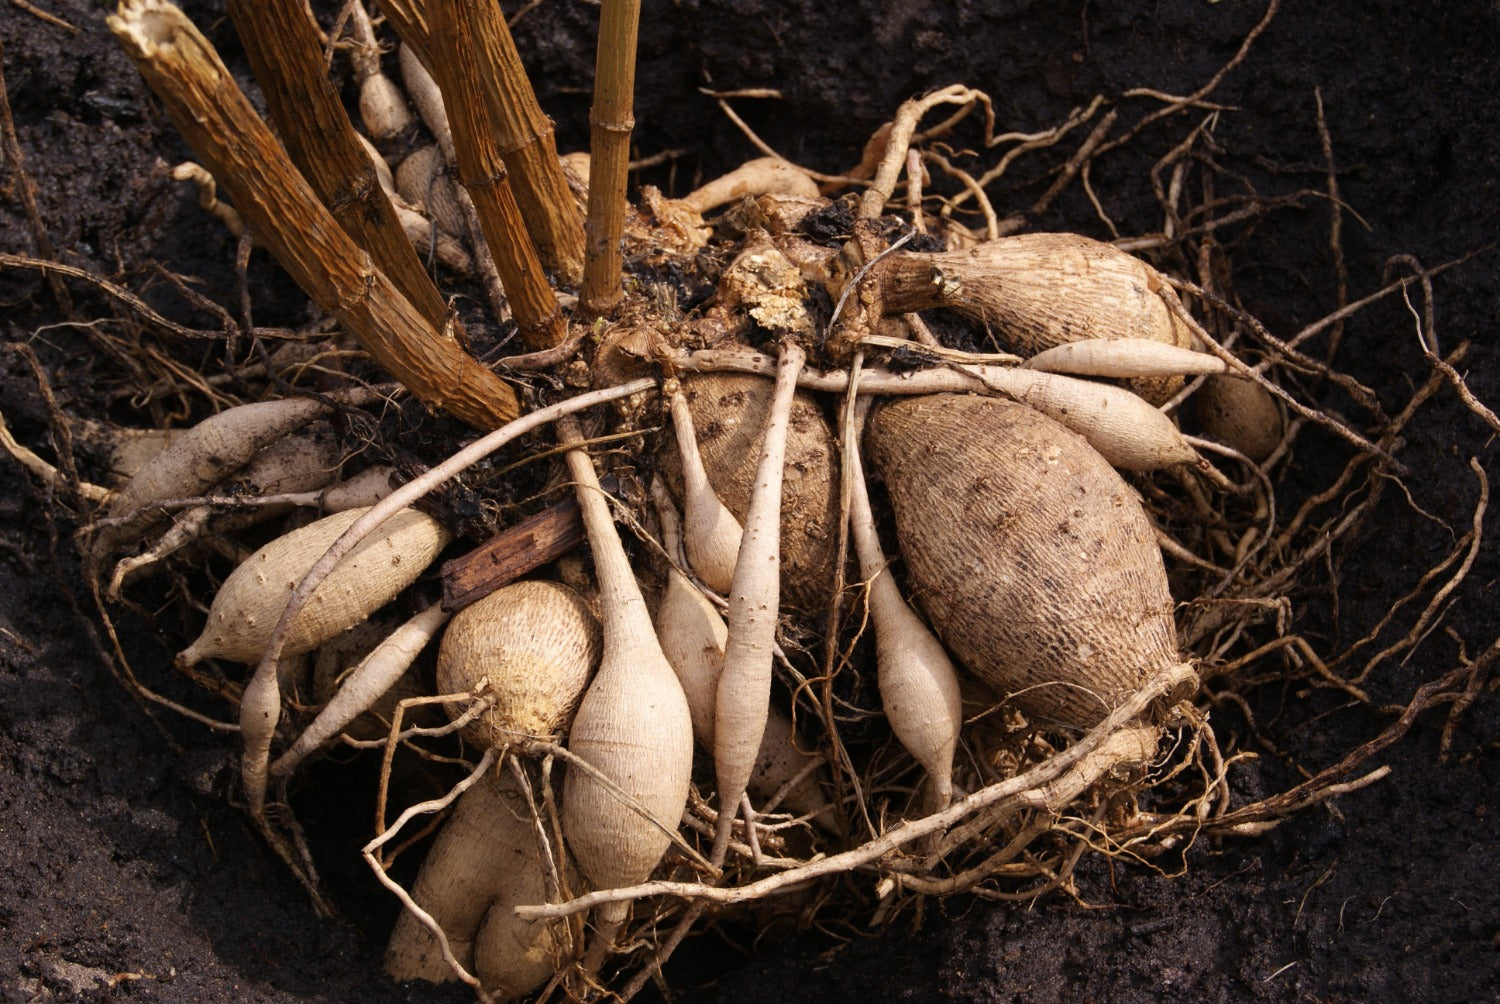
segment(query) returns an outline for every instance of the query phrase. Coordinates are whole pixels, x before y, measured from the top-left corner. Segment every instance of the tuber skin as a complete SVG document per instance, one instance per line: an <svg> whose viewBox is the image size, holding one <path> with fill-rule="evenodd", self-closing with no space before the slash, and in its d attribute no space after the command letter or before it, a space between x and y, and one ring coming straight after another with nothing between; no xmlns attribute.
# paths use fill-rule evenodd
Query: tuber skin
<svg viewBox="0 0 1500 1004"><path fill-rule="evenodd" d="M380 465L365 470L329 487L323 494L321 501L322 508L330 514L357 508L372 507L391 493L391 478L394 473L394 467Z"/></svg>
<svg viewBox="0 0 1500 1004"><path fill-rule="evenodd" d="M714 706L722 667L727 628L717 608L675 567L669 566L654 620L660 645L682 684L689 707L696 741L711 751L714 731ZM669 500L657 497L656 507L662 527L663 546L672 562L679 562L681 543L678 518ZM665 495L665 491L657 481L653 486L653 496Z"/></svg>
<svg viewBox="0 0 1500 1004"><path fill-rule="evenodd" d="M1032 409L1010 401L960 395L936 395L886 403L874 412L866 438L872 465L888 487L912 592L938 634L963 664L1042 727L1086 728L1096 724L1154 673L1179 662L1171 596L1155 534L1133 490L1079 437Z"/></svg>
<svg viewBox="0 0 1500 1004"><path fill-rule="evenodd" d="M1117 378L1162 377L1178 375L1223 373L1229 368L1225 361L1214 355L1151 339L1126 337L1110 339L1086 339L1067 343L1043 350L1023 361L1023 368L1063 374Z"/></svg>
<svg viewBox="0 0 1500 1004"><path fill-rule="evenodd" d="M900 596L879 543L857 442L863 416L862 409L851 430L854 440L847 451L851 493L850 522L861 573L868 591L867 606L875 630L877 683L887 720L900 742L926 770L930 781L928 808L932 813L945 809L953 797L952 768L963 718L962 700L957 672L940 641Z"/></svg>
<svg viewBox="0 0 1500 1004"><path fill-rule="evenodd" d="M893 254L875 268L885 314L896 315L945 306L976 322L987 325L1016 352L1028 356L1064 343L1087 339L1143 338L1192 349L1196 341L1188 326L1167 303L1177 297L1162 275L1148 264L1108 244L1071 233L1033 233L1000 238L963 251ZM1156 406L1171 398L1183 385L1179 377L1153 377L1131 380L1131 388Z"/></svg>
<svg viewBox="0 0 1500 1004"><path fill-rule="evenodd" d="M684 207L700 214L746 197L773 194L795 196L811 200L820 199L820 193L816 182L800 169L778 158L763 157L750 160L728 173L706 183L680 200Z"/></svg>
<svg viewBox="0 0 1500 1004"><path fill-rule="evenodd" d="M597 888L610 888L637 883L649 876L663 856L686 806L692 767L693 738L690 711L681 686L658 641L645 602L621 542L591 459L577 445L583 439L574 420L558 422L559 441L573 447L565 454L594 556L602 630L602 657L598 671L585 694L570 730L567 747L633 798L648 819L589 774L571 767L565 781L562 813L566 839L581 870ZM596 918L595 940L584 963L585 972L596 969L611 949L629 911L628 902L601 907Z"/></svg>
<svg viewBox="0 0 1500 1004"><path fill-rule="evenodd" d="M474 969L486 991L500 1000L520 998L542 986L573 953L572 932L565 922L525 920L515 916L515 906L537 903L544 898L545 883L538 887L539 870L528 867L528 862L512 872L513 879L490 906L474 939ZM576 875L570 863L565 860L565 874Z"/></svg>
<svg viewBox="0 0 1500 1004"><path fill-rule="evenodd" d="M570 953L571 941L567 922L519 921L510 912L514 905L546 901L546 867L539 853L533 819L517 783L508 772L484 778L463 793L427 855L412 890L412 898L438 922L456 959L469 971L476 968L486 989L508 998L534 990L553 973L556 961ZM384 953L386 972L398 981L421 980L437 983L452 981L456 976L446 963L435 938L413 913L401 912ZM493 950L504 936L510 940L508 961ZM498 920L509 913L510 924Z"/></svg>
<svg viewBox="0 0 1500 1004"><path fill-rule="evenodd" d="M1194 396L1199 421L1205 434L1235 449L1256 463L1263 463L1282 442L1285 432L1285 416L1280 405L1270 393L1254 382L1233 376L1210 376Z"/></svg>
<svg viewBox="0 0 1500 1004"><path fill-rule="evenodd" d="M1079 435L1112 466L1125 470L1149 471L1180 464L1195 464L1201 459L1195 450L1186 442L1172 420L1130 390L1105 383L1027 369L992 368L981 378L984 384L1040 412ZM981 367L967 367L970 372L979 371Z"/></svg>
<svg viewBox="0 0 1500 1004"><path fill-rule="evenodd" d="M175 438L183 434L184 430L127 428L71 415L69 419L75 444L98 454L107 472L105 483L116 492L124 486Z"/></svg>
<svg viewBox="0 0 1500 1004"><path fill-rule="evenodd" d="M813 396L799 392L793 399L781 496L781 534L782 608L791 612L822 615L831 599L838 505L837 447L833 432ZM742 525L746 517L761 449L763 419L771 399L772 381L764 377L730 373L694 375L682 383L697 435L697 443L713 490ZM677 449L669 448L659 455L673 488L679 476ZM774 371L774 359L758 356L767 362Z"/></svg>
<svg viewBox="0 0 1500 1004"><path fill-rule="evenodd" d="M398 194L407 202L425 211L440 230L451 238L467 239L467 222L458 194L439 147L434 143L418 149L402 160L395 172L395 183Z"/></svg>
<svg viewBox="0 0 1500 1004"><path fill-rule="evenodd" d="M398 51L398 61L407 95L428 130L437 142L447 163L453 163L455 153L452 133L440 88L414 49L406 43L402 43Z"/></svg>
<svg viewBox="0 0 1500 1004"><path fill-rule="evenodd" d="M682 541L689 566L709 588L722 595L729 591L743 533L741 524L722 502L710 483L698 446L692 413L679 386L669 394L671 415L682 467L684 509Z"/></svg>
<svg viewBox="0 0 1500 1004"><path fill-rule="evenodd" d="M278 777L287 777L307 755L331 740L383 700L388 706L394 703L401 681L410 678L409 671L418 656L448 620L449 614L435 603L408 620L370 650L351 671L310 725L301 734L291 748L272 765L271 772ZM378 738L384 738L387 730L382 730Z"/></svg>
<svg viewBox="0 0 1500 1004"><path fill-rule="evenodd" d="M679 677L690 708L695 738L701 748L710 753L714 746L716 698L728 630L718 610L676 566L670 566L654 619L663 651ZM769 711L766 727L748 789L755 798L769 798L804 772L810 758L797 750L793 724L785 712L774 706ZM669 557L678 562L680 542L679 520L665 489L658 480L651 487L662 528L663 545ZM800 814L821 815L829 806L812 776L789 791L782 804Z"/></svg>
<svg viewBox="0 0 1500 1004"><path fill-rule="evenodd" d="M210 417L177 436L150 459L110 501L104 515L122 521L103 529L94 539L90 552L95 561L138 538L164 518L151 504L168 499L196 496L235 473L265 447L328 411L321 401L293 398L236 406Z"/></svg>
<svg viewBox="0 0 1500 1004"><path fill-rule="evenodd" d="M177 657L178 666L187 667L210 657L250 664L258 663L293 589L315 562L367 509L352 509L325 518L271 541L234 570L219 589L200 637ZM392 517L344 559L319 587L294 622L282 653L307 652L369 616L417 579L448 542L451 535L432 518L414 510L406 510Z"/></svg>
<svg viewBox="0 0 1500 1004"><path fill-rule="evenodd" d="M462 730L465 737L482 748L504 749L528 738L549 739L563 733L577 706L589 677L600 659L600 627L584 599L567 586L550 581L520 581L496 590L457 613L445 631L438 655L436 680L439 694L477 692L492 705ZM450 717L457 718L468 709L467 701L446 704Z"/></svg>
<svg viewBox="0 0 1500 1004"><path fill-rule="evenodd" d="M794 341L782 345L776 380L765 420L755 481L744 525L744 533L728 598L728 626L723 667L716 696L714 758L717 781L719 813L711 862L717 866L724 861L732 823L745 794L763 738L767 718L776 624L780 608L780 538L783 470L796 381L807 355Z"/></svg>
<svg viewBox="0 0 1500 1004"><path fill-rule="evenodd" d="M256 454L233 478L235 486L245 486L263 496L292 495L315 492L327 486L334 478L340 459L338 444L329 423L319 421L297 434L281 438ZM261 505L222 514L212 505L197 506L174 514L172 526L145 553L126 558L118 562L106 588L106 596L116 601L126 577L154 564L179 549L203 537L212 525L212 533L221 533L254 525L284 513L293 506L291 500L274 505Z"/></svg>

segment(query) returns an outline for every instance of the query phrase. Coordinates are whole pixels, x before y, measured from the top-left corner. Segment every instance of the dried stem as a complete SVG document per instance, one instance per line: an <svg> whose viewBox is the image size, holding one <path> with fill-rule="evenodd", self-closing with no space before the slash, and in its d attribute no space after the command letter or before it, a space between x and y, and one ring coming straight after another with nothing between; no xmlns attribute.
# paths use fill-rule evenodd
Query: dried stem
<svg viewBox="0 0 1500 1004"><path fill-rule="evenodd" d="M473 8L460 0L435 0L429 5L430 43L446 55L431 68L441 90L452 131L460 181L471 197L523 340L533 350L550 348L566 340L567 328L556 297L547 280L508 175L487 108L482 65L478 62Z"/></svg>
<svg viewBox="0 0 1500 1004"><path fill-rule="evenodd" d="M451 7L470 24L474 60L501 155L511 173L523 217L545 267L555 272L564 284L576 287L583 275L584 241L581 217L558 158L553 123L540 107L501 10L496 3L477 0L432 0L434 6Z"/></svg>
<svg viewBox="0 0 1500 1004"><path fill-rule="evenodd" d="M586 233L585 271L580 306L587 315L598 316L608 313L620 299L622 258L620 245L625 211L630 134L633 128L633 94L640 0L602 0L593 104L590 113L591 139L591 162Z"/></svg>
<svg viewBox="0 0 1500 1004"><path fill-rule="evenodd" d="M423 66L431 72L432 62L429 46L429 30L422 0L376 0L376 5L402 42L416 55Z"/></svg>
<svg viewBox="0 0 1500 1004"><path fill-rule="evenodd" d="M449 321L449 311L437 287L428 276L391 203L379 183L373 162L365 151L324 68L318 28L303 0L231 0L228 7L287 153L350 238L371 257L373 263L425 317L434 330L441 331ZM462 342L462 332L453 332Z"/></svg>
<svg viewBox="0 0 1500 1004"><path fill-rule="evenodd" d="M180 10L164 0L126 0L108 23L200 160L210 168L250 226L304 291L349 329L371 355L430 407L443 408L478 428L492 428L512 419L520 412L516 396L509 386L466 354L454 338L434 326L342 230L249 103L214 50Z"/></svg>

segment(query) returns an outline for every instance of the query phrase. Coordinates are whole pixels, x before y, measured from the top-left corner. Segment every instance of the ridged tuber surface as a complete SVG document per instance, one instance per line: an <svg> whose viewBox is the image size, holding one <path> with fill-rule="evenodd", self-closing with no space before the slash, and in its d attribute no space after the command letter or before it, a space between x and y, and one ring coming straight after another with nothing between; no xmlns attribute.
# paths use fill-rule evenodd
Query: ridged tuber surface
<svg viewBox="0 0 1500 1004"><path fill-rule="evenodd" d="M1027 356L1058 345L1088 339L1145 338L1187 348L1195 346L1191 330L1165 302L1177 297L1162 275L1147 263L1108 244L1071 233L1034 233L1001 238L961 251L891 255L879 272L885 313L894 314L945 306L995 331L1002 343ZM1183 385L1179 377L1152 377L1130 380L1130 387L1156 405L1171 397Z"/></svg>
<svg viewBox="0 0 1500 1004"><path fill-rule="evenodd" d="M529 737L548 738L563 732L600 657L600 630L598 621L578 594L563 584L530 579L498 589L456 614L444 633L437 661L438 693L457 693L476 689L487 680L483 693L495 703L464 729L464 736L480 746L501 748ZM468 704L448 704L449 715L457 717Z"/></svg>
<svg viewBox="0 0 1500 1004"><path fill-rule="evenodd" d="M959 395L934 395L887 403L873 413L866 439L872 465L888 488L912 595L922 606L934 628L959 661L1040 724L1083 728L1095 724L1153 673L1179 661L1171 596L1153 531L1131 487L1079 437L1027 406L1003 400Z"/></svg>
<svg viewBox="0 0 1500 1004"><path fill-rule="evenodd" d="M831 428L812 396L801 392L795 398L788 431L787 456L783 477L781 554L783 607L813 613L823 611L831 597L838 511L837 476L838 453ZM693 376L682 382L697 433L699 449L712 487L734 516L744 523L754 482L764 416L773 392L771 380L737 373ZM674 445L663 457L663 466L676 481L679 468Z"/></svg>

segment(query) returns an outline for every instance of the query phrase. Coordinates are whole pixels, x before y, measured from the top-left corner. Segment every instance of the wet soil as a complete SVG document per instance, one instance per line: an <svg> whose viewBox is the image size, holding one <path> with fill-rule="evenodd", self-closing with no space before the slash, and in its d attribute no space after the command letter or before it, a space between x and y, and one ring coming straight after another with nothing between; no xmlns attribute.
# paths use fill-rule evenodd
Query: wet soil
<svg viewBox="0 0 1500 1004"><path fill-rule="evenodd" d="M1060 895L1020 904L954 899L869 939L855 926L798 934L741 954L747 932L729 927L688 947L668 978L681 1000L952 1000L1469 1001L1500 999L1500 890L1495 875L1499 702L1484 694L1458 725L1447 759L1439 759L1440 709L1376 761L1393 769L1383 782L1297 816L1262 837L1196 845L1158 868L1090 863L1079 872L1080 903ZM366 777L314 780L321 812L306 813L310 839L346 918L324 922L230 804L225 737L134 701L101 660L69 538L76 524L7 458L0 465L0 999L303 1002L467 1000L459 991L393 987L378 972L380 941L393 913L353 854L359 838L338 813L368 817ZM782 99L735 102L753 128L784 156L832 173L854 164L865 138L906 96L959 81L992 93L1002 130L1044 130L1093 97L1143 87L1188 94L1224 65L1265 10L1262 2L1166 0L1150 5L1002 2L815 4L802 0L648 1L641 45L638 152L682 151L645 179L679 191L754 154L742 135L698 89L778 88ZM1491 53L1500 7L1460 3L1288 4L1217 91L1216 156L1227 182L1273 196L1325 186L1314 95L1321 96L1346 206L1343 242L1352 296L1375 290L1391 255L1413 255L1429 266L1480 252L1437 278L1437 329L1445 349L1473 340L1464 371L1480 398L1500 403L1494 320L1500 205L1500 66ZM155 264L196 277L203 295L234 305L233 245L161 171L188 153L102 26L105 5L79 0L36 0L80 29L73 35L10 3L0 8L0 41L16 129L49 238L60 259L114 278L181 321L208 323L161 282ZM1415 420L1403 455L1430 521L1390 502L1343 559L1340 588L1296 597L1301 630L1328 643L1360 637L1467 527L1478 489L1468 458L1499 475L1488 431L1448 393ZM119 310L79 283L68 312L33 273L0 269L3 340L33 348L66 411L130 419L130 401L113 396L123 371L93 332ZM1306 197L1250 229L1230 230L1238 293L1275 333L1291 333L1336 305L1327 201ZM577 0L548 0L522 20L516 33L566 149L584 147L595 7ZM1487 545L1428 644L1372 682L1376 703L1396 702L1494 641L1498 561ZM1261 735L1315 769L1377 733L1390 716L1275 686L1251 695ZM1387 301L1351 321L1340 363L1391 403L1426 377L1406 306ZM1150 166L1208 110L1178 114L1096 164L1091 183L1123 233L1159 227ZM45 407L22 355L0 351L0 402L19 440L50 456ZM198 700L168 659L181 637L159 637L126 620L124 646L136 673L169 697ZM258 324L300 323L306 301L268 265L252 268ZM13 163L0 186L0 251L34 254ZM1077 185L1031 226L1108 236ZM1297 768L1267 753L1235 776L1242 798L1288 785ZM244 64L220 5L188 7L240 73ZM1048 180L1020 163L1000 196L1029 206ZM1220 730L1239 746L1260 749L1239 712L1220 709ZM1311 436L1298 461L1315 465L1319 443Z"/></svg>

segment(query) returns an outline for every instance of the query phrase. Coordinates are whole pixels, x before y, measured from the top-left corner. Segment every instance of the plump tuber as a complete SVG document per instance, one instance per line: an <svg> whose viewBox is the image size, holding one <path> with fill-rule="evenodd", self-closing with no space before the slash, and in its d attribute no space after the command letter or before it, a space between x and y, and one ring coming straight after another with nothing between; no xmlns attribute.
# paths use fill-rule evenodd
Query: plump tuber
<svg viewBox="0 0 1500 1004"><path fill-rule="evenodd" d="M838 514L837 453L834 435L812 396L799 392L794 400L788 432L781 505L782 608L813 613L824 611L830 599ZM694 376L683 384L705 468L715 493L742 524L747 513L761 447L762 422L771 399L772 381L739 373ZM662 455L663 466L673 476L678 470L675 445Z"/></svg>
<svg viewBox="0 0 1500 1004"><path fill-rule="evenodd" d="M926 770L930 781L928 801L931 811L940 811L951 802L953 761L963 720L959 679L955 668L940 642L901 596L880 547L855 434L851 433L848 470L851 490L850 523L862 577L867 591L866 606L875 632L877 683L885 715L899 741Z"/></svg>
<svg viewBox="0 0 1500 1004"><path fill-rule="evenodd" d="M170 443L151 458L109 502L105 515L118 521L98 533L90 552L96 560L139 537L163 518L153 504L164 500L196 496L236 472L264 448L327 410L327 404L311 399L293 398L242 405L217 413L171 439Z"/></svg>
<svg viewBox="0 0 1500 1004"><path fill-rule="evenodd" d="M464 729L464 736L481 747L503 748L528 738L550 738L562 733L575 710L600 654L600 625L582 598L566 585L540 580L518 582L498 589L456 614L444 633L436 664L438 693L481 692L481 697L494 703ZM448 704L449 715L456 717L467 709L467 701Z"/></svg>
<svg viewBox="0 0 1500 1004"><path fill-rule="evenodd" d="M217 592L203 633L176 658L182 667L210 657L252 664L258 662L295 586L318 559L367 509L355 509L332 515L271 541L234 570ZM294 622L282 652L289 654L311 650L369 616L412 583L436 557L451 537L434 519L414 510L405 510L390 518L346 556L316 590Z"/></svg>
<svg viewBox="0 0 1500 1004"><path fill-rule="evenodd" d="M662 858L686 806L691 774L693 743L691 719L683 689L660 647L644 600L620 540L591 459L577 444L582 440L574 421L559 422L559 439L571 448L566 455L595 561L602 626L603 651L600 666L579 707L569 734L568 749L620 790L615 792L592 773L570 767L564 788L563 819L566 838L581 870L600 889L628 885L644 880ZM626 902L604 904L596 915L597 932L585 968L596 968L610 950L630 908Z"/></svg>
<svg viewBox="0 0 1500 1004"><path fill-rule="evenodd" d="M429 851L411 893L413 900L433 917L444 932L454 957L467 969L477 968L484 987L506 999L533 990L547 979L572 947L567 922L524 922L513 917L511 906L546 901L546 865L539 851L533 817L515 779L507 772L482 778L463 794ZM403 911L392 933L385 955L385 969L394 979L444 982L455 979L433 935L411 912Z"/></svg>
<svg viewBox="0 0 1500 1004"><path fill-rule="evenodd" d="M874 412L866 437L873 466L888 487L912 594L923 607L931 624L960 662L1042 726L1092 727L1155 672L1179 662L1171 596L1154 532L1132 488L1079 437L1029 407L1009 401L961 395L934 395L887 403Z"/></svg>
<svg viewBox="0 0 1500 1004"><path fill-rule="evenodd" d="M1187 325L1166 302L1177 297L1162 275L1148 264L1108 244L1071 233L1034 233L1001 238L961 251L891 255L879 273L885 313L896 314L944 306L990 328L1015 352L1028 356L1065 343L1088 339L1141 338L1192 349L1195 340ZM1179 377L1142 377L1131 381L1131 387L1154 404L1161 404L1183 386Z"/></svg>
<svg viewBox="0 0 1500 1004"><path fill-rule="evenodd" d="M1194 397L1200 424L1207 435L1234 448L1256 463L1266 460L1281 443L1285 432L1285 418L1279 403L1267 390L1252 381L1234 376L1209 376Z"/></svg>

